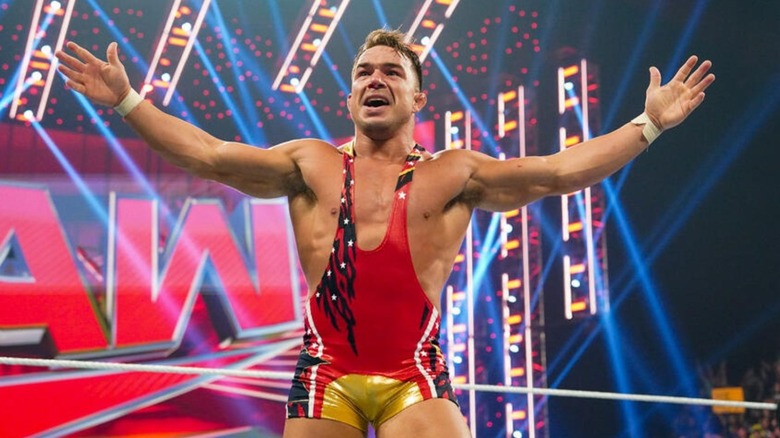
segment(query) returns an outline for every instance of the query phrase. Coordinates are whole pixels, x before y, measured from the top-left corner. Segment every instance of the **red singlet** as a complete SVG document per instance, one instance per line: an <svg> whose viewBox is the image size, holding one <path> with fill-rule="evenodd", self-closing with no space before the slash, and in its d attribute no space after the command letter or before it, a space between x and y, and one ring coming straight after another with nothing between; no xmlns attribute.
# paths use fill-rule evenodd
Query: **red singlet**
<svg viewBox="0 0 780 438"><path fill-rule="evenodd" d="M426 399L443 398L457 402L451 386L445 360L438 343L440 316L420 286L410 256L407 231L407 202L415 165L421 157L422 148L416 145L408 157L398 179L392 211L384 240L376 249L367 252L358 248L354 220L354 158L351 146L344 148L344 181L338 227L328 265L315 292L306 302L304 345L299 358L287 406L287 417L324 418L344 422L365 431L369 422L377 426L407 407Z"/></svg>

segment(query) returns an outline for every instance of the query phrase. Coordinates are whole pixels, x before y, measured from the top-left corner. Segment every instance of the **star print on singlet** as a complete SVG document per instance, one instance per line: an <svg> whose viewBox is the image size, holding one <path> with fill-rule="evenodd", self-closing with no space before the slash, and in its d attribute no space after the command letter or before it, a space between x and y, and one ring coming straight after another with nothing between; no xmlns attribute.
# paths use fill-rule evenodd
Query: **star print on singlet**
<svg viewBox="0 0 780 438"><path fill-rule="evenodd" d="M346 330L347 339L354 353L358 354L354 333L355 317L349 304L355 297L354 281L356 276L355 261L357 246L356 228L353 211L354 189L354 151L351 144L344 148L343 158L344 162L344 183L341 194L338 226L327 268L322 277L315 294L316 304L325 314L333 327L338 331ZM422 157L423 147L416 145L406 158L404 166L399 175L395 190L397 196L403 199L406 195L401 189L412 181L413 172L416 164Z"/></svg>

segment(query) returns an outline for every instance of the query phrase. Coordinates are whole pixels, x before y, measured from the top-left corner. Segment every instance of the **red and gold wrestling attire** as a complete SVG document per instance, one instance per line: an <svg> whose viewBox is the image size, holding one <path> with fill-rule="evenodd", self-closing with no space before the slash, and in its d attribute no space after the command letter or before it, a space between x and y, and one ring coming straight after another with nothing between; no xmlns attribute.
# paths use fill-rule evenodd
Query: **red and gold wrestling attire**
<svg viewBox="0 0 780 438"><path fill-rule="evenodd" d="M375 250L365 251L358 248L354 220L354 156L351 146L344 148L344 181L338 227L328 265L315 292L306 302L304 345L299 358L287 406L287 418L321 418L344 422L366 432L369 422L376 427L404 409L423 400L442 398L457 402L451 386L445 360L438 343L440 316L418 282L409 251L407 232L407 202L415 166L421 156L422 148L416 145L399 176L387 231L382 243Z"/></svg>

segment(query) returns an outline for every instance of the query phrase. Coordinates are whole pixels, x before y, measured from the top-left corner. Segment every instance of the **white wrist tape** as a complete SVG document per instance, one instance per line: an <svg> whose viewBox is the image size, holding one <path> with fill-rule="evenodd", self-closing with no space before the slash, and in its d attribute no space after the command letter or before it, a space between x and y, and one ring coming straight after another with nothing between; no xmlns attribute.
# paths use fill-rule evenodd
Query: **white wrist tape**
<svg viewBox="0 0 780 438"><path fill-rule="evenodd" d="M127 95L118 105L113 108L118 113L123 117L124 117L128 114L144 100L135 90L131 89Z"/></svg>
<svg viewBox="0 0 780 438"><path fill-rule="evenodd" d="M652 121L644 111L643 113L636 117L630 122L636 125L644 125L642 132L649 145L660 135L662 131L657 127L656 127Z"/></svg>

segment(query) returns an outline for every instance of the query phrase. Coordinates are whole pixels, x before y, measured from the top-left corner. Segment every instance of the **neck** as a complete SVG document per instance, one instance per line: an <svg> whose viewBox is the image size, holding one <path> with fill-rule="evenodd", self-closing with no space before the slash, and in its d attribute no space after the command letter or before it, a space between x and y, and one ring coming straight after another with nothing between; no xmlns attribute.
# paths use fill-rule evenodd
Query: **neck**
<svg viewBox="0 0 780 438"><path fill-rule="evenodd" d="M415 144L415 142L412 135L396 135L386 139L380 138L373 138L357 130L354 139L354 148L356 156L391 161L402 161L409 155Z"/></svg>

